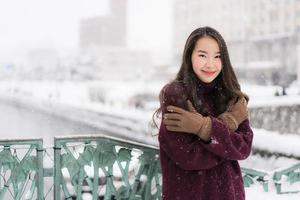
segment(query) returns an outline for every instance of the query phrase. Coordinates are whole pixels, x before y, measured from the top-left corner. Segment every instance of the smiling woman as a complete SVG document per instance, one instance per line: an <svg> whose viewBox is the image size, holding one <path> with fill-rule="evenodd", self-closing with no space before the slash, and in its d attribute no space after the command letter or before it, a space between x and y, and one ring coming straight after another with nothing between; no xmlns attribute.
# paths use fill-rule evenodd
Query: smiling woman
<svg viewBox="0 0 300 200"><path fill-rule="evenodd" d="M212 38L208 36L206 37L200 38L197 42L191 58L192 62L192 66L195 73L198 78L202 81L206 83L208 83L215 79L219 74L221 72L222 66L219 47L217 41Z"/></svg>
<svg viewBox="0 0 300 200"><path fill-rule="evenodd" d="M163 118L159 132L160 157L163 179L163 200L170 200L220 200L245 199L245 194L242 176L238 161L245 159L249 156L251 150L253 134L249 124L247 104L248 96L241 92L240 87L230 62L226 44L222 37L215 29L208 27L202 27L193 31L188 38L184 49L181 67L176 78L164 87L160 94L160 108Z"/></svg>

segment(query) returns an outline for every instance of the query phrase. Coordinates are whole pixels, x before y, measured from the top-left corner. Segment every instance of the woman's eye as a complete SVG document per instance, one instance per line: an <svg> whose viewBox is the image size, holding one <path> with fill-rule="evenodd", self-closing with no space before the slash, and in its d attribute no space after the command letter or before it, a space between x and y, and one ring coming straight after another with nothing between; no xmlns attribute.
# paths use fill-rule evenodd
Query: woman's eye
<svg viewBox="0 0 300 200"><path fill-rule="evenodd" d="M219 55L214 58L221 58L221 56Z"/></svg>
<svg viewBox="0 0 300 200"><path fill-rule="evenodd" d="M201 54L200 53L199 57L207 57L205 55Z"/></svg>

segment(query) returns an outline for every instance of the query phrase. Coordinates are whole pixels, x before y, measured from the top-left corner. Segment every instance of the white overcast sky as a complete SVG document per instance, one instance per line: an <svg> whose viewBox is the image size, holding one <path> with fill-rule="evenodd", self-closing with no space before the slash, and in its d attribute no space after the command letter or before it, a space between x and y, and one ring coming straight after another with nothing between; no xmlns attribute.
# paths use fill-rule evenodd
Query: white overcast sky
<svg viewBox="0 0 300 200"><path fill-rule="evenodd" d="M80 18L104 15L109 13L109 7L108 0L0 0L0 57L6 57L4 56L12 51L26 49L38 46L65 49L75 48L78 44L78 26ZM171 0L128 0L129 4L128 11L128 43L131 48L156 50L161 51L167 51L170 47L172 22L171 17L172 11L171 4Z"/></svg>

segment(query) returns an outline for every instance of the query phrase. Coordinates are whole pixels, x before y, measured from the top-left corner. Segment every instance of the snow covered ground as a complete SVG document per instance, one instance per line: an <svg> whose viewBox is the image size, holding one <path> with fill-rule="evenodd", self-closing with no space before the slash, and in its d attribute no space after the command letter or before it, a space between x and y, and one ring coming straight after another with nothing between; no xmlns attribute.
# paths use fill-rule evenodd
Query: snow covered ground
<svg viewBox="0 0 300 200"><path fill-rule="evenodd" d="M277 132L274 132L261 129L255 129L253 128L255 135L253 142L253 146L259 149L269 151L267 152L282 153L286 155L293 155L299 157L300 157L300 150L299 146L300 142L300 136L295 134L281 134Z"/></svg>
<svg viewBox="0 0 300 200"><path fill-rule="evenodd" d="M299 200L300 198L300 193L296 194L285 194L279 195L275 193L275 188L271 188L271 191L267 192L264 192L261 185L254 185L248 188L245 188L246 192L246 200ZM300 184L298 187L299 188Z"/></svg>
<svg viewBox="0 0 300 200"><path fill-rule="evenodd" d="M135 96L143 94L151 95L157 100L160 89L167 83L165 82L154 82L140 81L135 81L128 82L118 81L96 81L76 82L64 81L60 82L48 81L0 81L0 93L7 93L25 95L49 101L61 102L70 105L77 105L84 106L91 103L101 103L116 108L123 109L125 106L131 108L135 106L133 101ZM287 89L288 96L278 96L280 97L273 96L278 88L277 86L265 86L241 84L242 90L250 96L249 106L280 105L300 104L300 89L295 86ZM159 103L151 102L155 104L151 107L146 107L146 109L155 109Z"/></svg>
<svg viewBox="0 0 300 200"><path fill-rule="evenodd" d="M274 95L277 90L281 90L282 89L277 86L265 86L255 85L243 84L242 82L241 87L242 91L249 95L250 97L249 107L265 106L266 105L270 106L275 105L273 106L282 105L287 105L300 104L300 88L295 84L289 88L286 89L288 95L284 96L274 96Z"/></svg>
<svg viewBox="0 0 300 200"><path fill-rule="evenodd" d="M154 110L159 107L157 99L159 91L165 83L161 82L153 83L149 84L143 81L126 82L103 82L99 81L85 82L70 82L66 81L62 82L40 81L36 82L18 81L0 81L0 97L12 96L18 98L26 98L38 101L47 102L47 104L56 105L56 104L70 106L74 108L82 109L96 112L107 113L125 118L140 121L144 129L151 119ZM278 152L300 156L300 149L297 147L300 142L300 136L276 133L259 129L253 129L255 135L253 145L256 148L273 152ZM278 88L273 86L257 86L242 84L242 88L251 98L249 106L282 105L300 104L300 100L299 89L295 87L287 89L288 96L275 97L274 94ZM267 171L271 173L278 168L285 168L300 161L293 159L271 157L262 159L261 157L254 155L245 161L240 162L242 166ZM256 185L246 188L247 200L281 200L285 199L294 200L300 200L300 194L291 194L277 195L272 183L270 186L270 191L265 193L261 185ZM137 98L141 94L149 98L147 102L143 104L143 108L139 110ZM297 189L300 190L300 184Z"/></svg>
<svg viewBox="0 0 300 200"><path fill-rule="evenodd" d="M292 194L277 194L276 191L274 181L272 180L272 176L275 170L282 169L289 167L295 164L299 163L299 160L293 159L292 158L278 157L273 156L268 158L263 158L258 155L251 155L249 158L243 161L240 161L240 165L243 167L250 168L258 170L267 172L269 175L269 185L268 183L269 191L265 192L262 185L258 182L248 188L245 188L247 200L300 200L300 193ZM300 191L300 183L298 183L291 185L288 182L282 181L282 191Z"/></svg>

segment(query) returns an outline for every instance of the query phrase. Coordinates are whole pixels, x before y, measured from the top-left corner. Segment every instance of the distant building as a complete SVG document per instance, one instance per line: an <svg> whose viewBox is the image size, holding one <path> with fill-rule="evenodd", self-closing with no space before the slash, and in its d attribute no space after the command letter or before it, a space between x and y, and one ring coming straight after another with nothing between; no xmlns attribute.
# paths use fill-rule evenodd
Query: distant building
<svg viewBox="0 0 300 200"><path fill-rule="evenodd" d="M173 41L175 51L174 53L176 61L180 60L186 40L191 31L199 27L204 26L211 26L221 32L222 35L225 39L229 45L237 45L244 42L245 34L246 19L245 14L245 4L246 0L214 0L210 1L198 0L191 0L187 1L183 0L175 0L174 7L174 43ZM239 56L234 56L238 62L242 62L244 59ZM240 51L234 53L243 55Z"/></svg>
<svg viewBox="0 0 300 200"><path fill-rule="evenodd" d="M188 35L195 28L208 25L214 27L221 32L227 42L232 62L240 71L247 75L247 72L256 73L262 75L261 79L267 83L273 82L270 77L279 77L276 84L285 85L296 77L297 66L300 66L300 55L297 50L300 43L300 0L250 0L214 0L210 1L200 0L175 0L174 9L174 49L178 50L174 53L175 59L178 63L183 50L183 46ZM268 76L267 80L264 76Z"/></svg>
<svg viewBox="0 0 300 200"><path fill-rule="evenodd" d="M155 71L151 57L153 55L148 51L136 51L130 50L125 47L106 47L104 48L95 48L89 52L88 56L89 56L91 61L91 65L86 67L92 67L92 71L94 78L102 80L129 80L141 78L142 79L147 79ZM147 61L144 59L147 58Z"/></svg>
<svg viewBox="0 0 300 200"><path fill-rule="evenodd" d="M81 20L80 25L80 43L81 55L87 58L88 62L82 62L80 70L92 78L103 80L130 80L139 78L144 79L150 79L151 74L155 73L156 68L154 66L153 59L153 55L150 51L130 50L127 45L127 14L128 0L110 0L110 9L111 11L109 15L102 17L97 17Z"/></svg>
<svg viewBox="0 0 300 200"><path fill-rule="evenodd" d="M85 19L80 20L80 49L84 49L88 48L92 46L126 46L127 32L126 28L127 12L127 0L110 0L110 14L106 16L97 17Z"/></svg>

